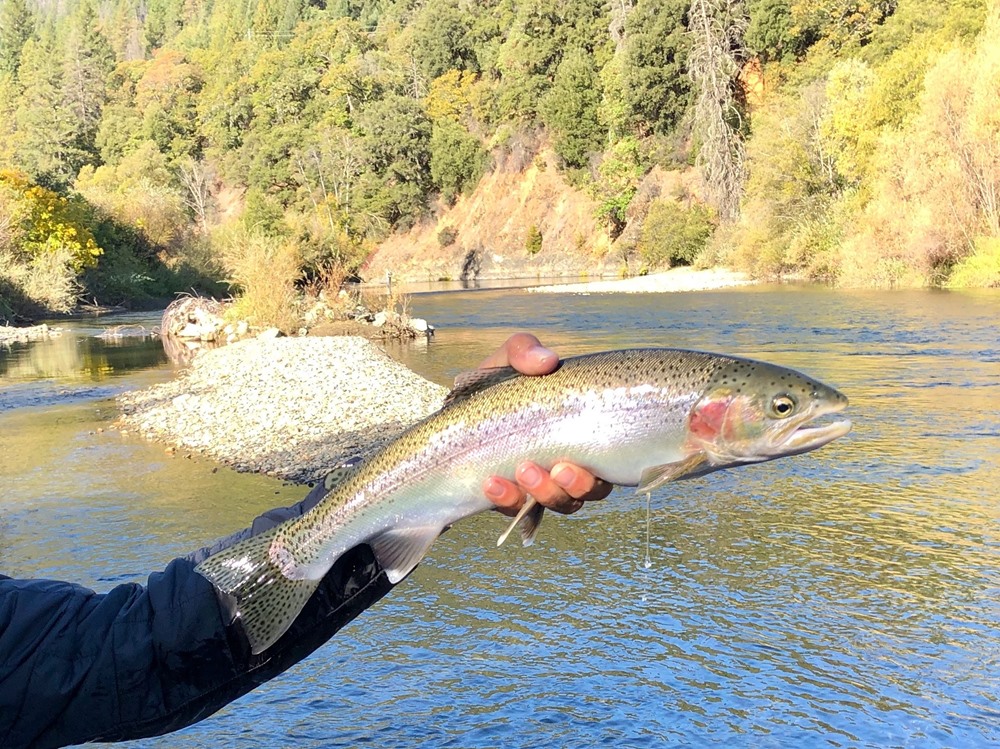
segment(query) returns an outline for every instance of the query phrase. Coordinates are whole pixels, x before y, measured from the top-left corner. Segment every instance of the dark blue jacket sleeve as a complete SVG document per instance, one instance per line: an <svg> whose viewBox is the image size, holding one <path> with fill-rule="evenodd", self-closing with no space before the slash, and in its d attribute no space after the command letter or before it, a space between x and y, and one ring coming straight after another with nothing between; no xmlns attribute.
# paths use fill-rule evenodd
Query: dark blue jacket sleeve
<svg viewBox="0 0 1000 749"><path fill-rule="evenodd" d="M337 561L290 629L276 644L254 657L226 598L193 568L210 549L173 562L163 571L149 576L146 586L128 583L101 595L79 586L57 581L0 579L0 746L6 749L56 747L92 741L117 741L160 735L197 722L300 661L392 588L367 546L359 546ZM299 514L317 498L313 494L298 506L262 516L243 535L260 531L293 514Z"/></svg>

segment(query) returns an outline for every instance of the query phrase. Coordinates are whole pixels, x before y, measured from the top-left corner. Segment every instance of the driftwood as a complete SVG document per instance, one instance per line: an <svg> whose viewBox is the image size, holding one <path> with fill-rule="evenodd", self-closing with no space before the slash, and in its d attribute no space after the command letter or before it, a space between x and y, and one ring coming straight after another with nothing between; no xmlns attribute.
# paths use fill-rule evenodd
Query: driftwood
<svg viewBox="0 0 1000 749"><path fill-rule="evenodd" d="M161 322L161 334L165 336L174 336L178 338L206 341L213 341L220 337L225 324L223 317L225 306L220 302L209 297L190 296L180 298L171 303L164 311Z"/></svg>
<svg viewBox="0 0 1000 749"><path fill-rule="evenodd" d="M161 319L160 334L162 344L169 359L177 364L189 364L200 351L226 344L226 339L224 329L226 324L223 318L225 307L221 302L207 297L187 296L175 300L164 311Z"/></svg>

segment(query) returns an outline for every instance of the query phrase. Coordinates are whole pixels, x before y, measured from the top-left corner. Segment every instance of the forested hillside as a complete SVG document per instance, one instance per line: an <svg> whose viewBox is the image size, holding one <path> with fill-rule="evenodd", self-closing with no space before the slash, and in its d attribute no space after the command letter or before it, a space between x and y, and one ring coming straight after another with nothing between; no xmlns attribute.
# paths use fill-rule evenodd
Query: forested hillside
<svg viewBox="0 0 1000 749"><path fill-rule="evenodd" d="M381 241L422 221L433 221L498 165L521 155L526 170L541 144L552 150L563 183L589 198L607 252L638 270L694 261L730 263L763 276L793 273L846 285L1000 284L1000 18L983 0L615 0L487 0L0 0L0 315L32 308L69 309L81 295L107 303L161 296L191 286L214 291L223 278L246 291L260 262L276 269L269 280L287 289L305 278L357 270ZM700 170L701 188L668 195L642 189L645 177L655 168ZM523 252L537 251L541 241L526 226Z"/></svg>

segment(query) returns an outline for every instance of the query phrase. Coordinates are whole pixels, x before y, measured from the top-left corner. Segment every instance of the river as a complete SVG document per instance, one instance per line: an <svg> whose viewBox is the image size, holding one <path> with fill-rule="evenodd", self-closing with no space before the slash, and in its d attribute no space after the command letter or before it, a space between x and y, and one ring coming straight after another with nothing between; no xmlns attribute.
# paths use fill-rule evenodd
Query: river
<svg viewBox="0 0 1000 749"><path fill-rule="evenodd" d="M854 433L813 454L719 473L659 489L653 496L649 569L645 566L646 503L624 489L570 517L547 516L534 548L494 547L502 519L478 515L442 537L412 577L295 669L193 728L131 747L552 747L588 746L864 747L988 747L1000 743L1000 292L836 292L820 289L756 288L747 290L654 295L539 295L511 289L414 294L411 309L439 327L433 342L389 347L393 356L442 384L478 361L514 330L531 329L563 354L637 345L682 346L746 355L800 368L850 395ZM111 346L91 336L116 321L69 323L66 337L0 352L0 470L0 572L68 579L102 590L145 575L273 505L296 501L305 491L265 477L239 475L196 456L177 455L112 429L114 393L170 377L172 369L153 342Z"/></svg>

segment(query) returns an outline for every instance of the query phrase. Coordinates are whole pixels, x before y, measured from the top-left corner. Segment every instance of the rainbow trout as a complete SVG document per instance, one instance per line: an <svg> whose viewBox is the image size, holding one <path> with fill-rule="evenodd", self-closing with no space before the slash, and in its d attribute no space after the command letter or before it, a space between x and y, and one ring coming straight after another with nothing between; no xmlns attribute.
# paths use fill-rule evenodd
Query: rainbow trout
<svg viewBox="0 0 1000 749"><path fill-rule="evenodd" d="M791 369L746 359L675 349L635 349L592 354L564 360L554 374L524 377L511 368L480 370L461 377L440 410L416 424L345 477L310 512L224 550L204 561L195 569L236 600L236 609L255 654L265 650L286 631L328 570L345 551L367 542L392 583L397 583L413 570L442 531L457 521L493 507L480 488L490 474L512 478L517 464L530 459L546 469L565 459L617 485L637 487L644 494L668 482L700 476L724 468L808 452L846 434L852 426L847 420L815 424L816 418L845 409L849 400L837 391ZM518 519L526 545L534 538L544 509L531 501Z"/></svg>

